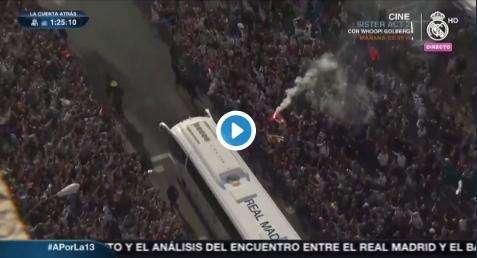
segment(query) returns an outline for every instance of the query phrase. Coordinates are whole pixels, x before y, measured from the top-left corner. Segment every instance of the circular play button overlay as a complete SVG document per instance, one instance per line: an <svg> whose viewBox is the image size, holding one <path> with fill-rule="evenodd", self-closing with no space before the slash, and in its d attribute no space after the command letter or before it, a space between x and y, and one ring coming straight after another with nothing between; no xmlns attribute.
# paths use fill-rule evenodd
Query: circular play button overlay
<svg viewBox="0 0 477 258"><path fill-rule="evenodd" d="M218 122L216 128L216 132L219 142L226 148L230 150L242 150L250 146L254 139L256 134L255 124L251 117L247 114L241 111L230 111L221 117Z"/></svg>

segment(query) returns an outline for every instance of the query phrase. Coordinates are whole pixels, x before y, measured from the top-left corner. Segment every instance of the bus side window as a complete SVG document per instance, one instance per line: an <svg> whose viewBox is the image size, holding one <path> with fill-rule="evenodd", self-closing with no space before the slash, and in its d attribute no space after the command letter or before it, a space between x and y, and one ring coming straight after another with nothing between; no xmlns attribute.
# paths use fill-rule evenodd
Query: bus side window
<svg viewBox="0 0 477 258"><path fill-rule="evenodd" d="M240 178L238 176L234 175L229 175L228 177L227 175L226 181L227 183L232 185L232 186L236 187L240 185Z"/></svg>

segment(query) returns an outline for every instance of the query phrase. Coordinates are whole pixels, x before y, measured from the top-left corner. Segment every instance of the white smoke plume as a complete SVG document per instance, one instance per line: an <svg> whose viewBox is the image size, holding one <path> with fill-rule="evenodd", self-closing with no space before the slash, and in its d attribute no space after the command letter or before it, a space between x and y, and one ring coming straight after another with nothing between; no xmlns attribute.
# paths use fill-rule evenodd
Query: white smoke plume
<svg viewBox="0 0 477 258"><path fill-rule="evenodd" d="M282 103L277 107L275 112L279 113L288 107L292 102L294 97L298 96L301 93L314 87L314 85L320 75L326 72L332 71L337 69L338 64L332 54L324 53L320 58L313 62L311 66L308 70L303 77L299 76L295 79L295 86L286 90L286 96Z"/></svg>
<svg viewBox="0 0 477 258"><path fill-rule="evenodd" d="M286 95L282 102L275 110L275 114L279 113L290 106L297 97L304 94L305 98L312 108L316 109L342 121L354 123L365 123L374 116L374 104L376 97L374 93L368 90L363 84L356 82L348 84L347 76L347 71L340 66L335 56L329 53L325 53L313 62L307 71L304 76L300 76L295 79L295 86L286 90Z"/></svg>

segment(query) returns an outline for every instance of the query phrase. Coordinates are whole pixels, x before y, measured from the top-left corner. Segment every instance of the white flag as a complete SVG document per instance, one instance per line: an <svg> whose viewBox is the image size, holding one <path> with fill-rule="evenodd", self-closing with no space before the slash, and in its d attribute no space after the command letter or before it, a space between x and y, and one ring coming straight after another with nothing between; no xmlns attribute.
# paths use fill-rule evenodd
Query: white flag
<svg viewBox="0 0 477 258"><path fill-rule="evenodd" d="M58 197L62 197L68 195L73 194L78 192L80 185L77 183L73 183L65 187L56 194Z"/></svg>

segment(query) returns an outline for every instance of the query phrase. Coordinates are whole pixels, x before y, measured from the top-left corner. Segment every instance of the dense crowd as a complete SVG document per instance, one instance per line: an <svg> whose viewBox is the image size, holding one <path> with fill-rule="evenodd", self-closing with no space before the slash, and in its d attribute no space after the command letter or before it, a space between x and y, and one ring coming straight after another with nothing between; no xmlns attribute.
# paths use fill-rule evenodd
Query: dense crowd
<svg viewBox="0 0 477 258"><path fill-rule="evenodd" d="M30 31L22 28L15 22L21 8L17 1L1 1L0 6L0 118L0 164L23 218L32 237L53 239L66 238L117 239L174 239L184 237L183 227L179 217L151 186L137 153L125 150L124 141L120 134L123 129L123 118L105 104L100 105L93 97L78 59L73 55L68 47L65 33L61 31ZM74 186L80 186L78 191ZM63 189L62 194L56 194Z"/></svg>
<svg viewBox="0 0 477 258"><path fill-rule="evenodd" d="M359 55L346 59L343 65L348 73L349 86L362 81L375 96L372 119L363 123L352 123L338 119L323 110L313 109L303 103L291 106L280 114L282 118L275 120L270 118L285 95L286 90L294 85L295 78L305 72L309 63L326 52L338 50L337 39L350 14L339 1L231 1L219 2L185 1L154 1L150 6L151 20L172 34L174 52L179 53L175 65L178 76L189 87L203 87L218 108L223 111L236 109L245 111L253 117L258 131L255 145L266 155L264 162L266 172L260 176L273 182L276 188L284 190L284 197L312 223L311 238L334 239L472 239L476 239L474 204L471 196L475 165L474 137L469 105L476 102L461 95L462 75L465 68L465 59L450 59L448 73L440 71L434 76L429 61L414 59L403 43L386 45L387 55L399 60L411 74L405 78L393 69L385 69L386 63L374 48L371 56ZM369 46L351 42L347 49L354 48L354 53L368 53ZM447 89L455 85L453 93Z"/></svg>

